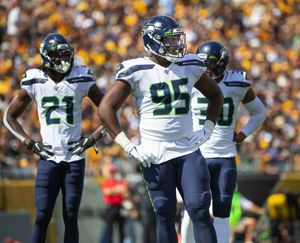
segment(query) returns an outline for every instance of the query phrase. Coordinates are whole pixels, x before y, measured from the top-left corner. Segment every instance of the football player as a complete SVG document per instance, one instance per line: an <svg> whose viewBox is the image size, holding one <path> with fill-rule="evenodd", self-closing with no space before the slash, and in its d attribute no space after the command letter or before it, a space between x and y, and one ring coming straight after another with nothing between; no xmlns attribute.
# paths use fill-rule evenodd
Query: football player
<svg viewBox="0 0 300 243"><path fill-rule="evenodd" d="M222 91L224 98L224 102L223 107L212 134L209 140L200 146L201 152L206 159L211 178L212 205L214 221L214 226L216 231L218 243L228 243L230 235L229 220L232 198L236 186L237 176L236 162L235 158L237 154L236 148L236 144L242 142L262 124L266 117L266 111L264 106L251 87L251 82L244 71L236 70L226 70L229 60L228 50L221 44L215 41L206 41L197 50L197 54L207 67L207 74L212 77L219 86ZM193 125L195 131L203 129L208 107L208 100L199 90L193 89L192 105ZM235 132L238 106L242 103L249 112L251 116L247 123L241 131ZM191 233L192 226L190 222L189 214L185 212L182 224L182 242L185 243L193 242Z"/></svg>
<svg viewBox="0 0 300 243"><path fill-rule="evenodd" d="M65 226L64 242L79 242L79 236L77 218L83 187L85 163L84 151L93 145L102 136L104 131L101 125L94 133L87 137L81 137L81 108L83 97L88 96L97 107L103 96L96 84L89 68L74 64L74 50L67 40L61 34L51 33L44 38L39 49L42 61L41 67L36 69L30 69L26 71L21 81L21 89L9 105L4 116L4 124L26 147L30 151L40 156L37 173L35 180L35 193L36 217L32 235L31 243L40 243L45 242L47 227L49 223L58 193L62 189L63 201L63 215ZM33 140L17 120L32 100L35 100L40 124L41 141Z"/></svg>
<svg viewBox="0 0 300 243"><path fill-rule="evenodd" d="M208 243L216 242L216 237L209 213L210 196L209 175L206 163L199 150L199 146L209 139L223 103L223 97L218 85L205 73L206 69L196 54L186 54L186 41L185 34L177 22L169 16L154 16L143 25L142 34L145 49L149 52L149 56L127 60L122 62L116 75L116 82L104 97L99 107L98 112L103 123L111 137L130 155L139 161L144 178L156 216L157 226L156 232L158 242L169 243L177 243L177 237L175 226L176 204L176 186L180 192L195 228L195 239L197 243L204 242ZM116 115L117 111L131 93L136 100L137 111L140 119L139 128L142 142L138 145L132 143L121 128ZM206 97L208 101L208 107L206 119L202 130L193 133L192 124L192 118L190 108L191 93L193 87L200 90Z"/></svg>

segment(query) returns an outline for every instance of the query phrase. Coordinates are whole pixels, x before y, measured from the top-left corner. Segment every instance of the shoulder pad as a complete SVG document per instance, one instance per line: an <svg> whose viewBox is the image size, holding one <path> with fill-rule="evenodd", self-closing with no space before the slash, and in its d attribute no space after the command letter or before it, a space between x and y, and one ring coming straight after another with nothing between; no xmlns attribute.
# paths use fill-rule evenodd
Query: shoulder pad
<svg viewBox="0 0 300 243"><path fill-rule="evenodd" d="M39 69L28 69L24 74L21 81L21 85L31 85L39 83L44 83L48 80L43 71Z"/></svg>
<svg viewBox="0 0 300 243"><path fill-rule="evenodd" d="M225 72L224 83L227 86L244 87L249 87L251 86L251 82L248 78L246 74L246 72L239 70L229 70Z"/></svg>
<svg viewBox="0 0 300 243"><path fill-rule="evenodd" d="M205 67L205 65L196 54L186 54L184 57L179 60L180 61L175 62L176 65L181 66L198 66Z"/></svg>
<svg viewBox="0 0 300 243"><path fill-rule="evenodd" d="M82 74L93 75L93 73L91 69L83 65L77 65L73 67L71 73L72 74L73 72L77 74L81 74L82 76Z"/></svg>
<svg viewBox="0 0 300 243"><path fill-rule="evenodd" d="M155 66L155 64L151 64L141 60L145 60L143 58L139 58L137 59L133 59L125 61L120 64L118 68L117 75L117 79L121 79L129 76L138 71L145 70L153 69Z"/></svg>
<svg viewBox="0 0 300 243"><path fill-rule="evenodd" d="M95 80L93 76L92 72L88 67L79 65L73 67L71 72L68 78L64 79L68 82L71 83L81 83L90 82L94 82Z"/></svg>

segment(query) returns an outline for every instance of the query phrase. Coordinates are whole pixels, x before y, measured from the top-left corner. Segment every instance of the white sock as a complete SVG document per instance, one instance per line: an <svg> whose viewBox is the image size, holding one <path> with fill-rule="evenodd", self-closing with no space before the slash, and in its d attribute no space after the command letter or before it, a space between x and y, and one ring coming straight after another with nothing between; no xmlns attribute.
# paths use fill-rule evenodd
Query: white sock
<svg viewBox="0 0 300 243"><path fill-rule="evenodd" d="M183 219L182 218L181 230L181 243L194 243L195 241L194 242L193 226L192 222L189 216L187 211L185 209Z"/></svg>
<svg viewBox="0 0 300 243"><path fill-rule="evenodd" d="M229 243L230 237L230 233L229 216L228 218L224 218L214 217L214 227L216 232L217 240L218 243Z"/></svg>

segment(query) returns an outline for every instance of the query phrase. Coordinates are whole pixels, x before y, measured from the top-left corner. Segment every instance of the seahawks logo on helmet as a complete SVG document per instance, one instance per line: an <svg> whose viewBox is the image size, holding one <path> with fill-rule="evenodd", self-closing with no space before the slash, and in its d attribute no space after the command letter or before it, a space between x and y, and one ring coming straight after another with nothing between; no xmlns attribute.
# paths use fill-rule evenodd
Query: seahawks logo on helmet
<svg viewBox="0 0 300 243"><path fill-rule="evenodd" d="M203 43L203 44L199 46L196 52L200 59L204 62L207 67L208 71L213 78L217 77L223 74L225 71L229 62L229 56L228 51L223 45L218 42L214 41L208 41Z"/></svg>
<svg viewBox="0 0 300 243"><path fill-rule="evenodd" d="M180 58L184 57L186 50L186 36L182 29L176 21L172 18L168 16L155 16L146 22L141 33L144 41L144 48L149 51L170 61L171 62L176 62Z"/></svg>

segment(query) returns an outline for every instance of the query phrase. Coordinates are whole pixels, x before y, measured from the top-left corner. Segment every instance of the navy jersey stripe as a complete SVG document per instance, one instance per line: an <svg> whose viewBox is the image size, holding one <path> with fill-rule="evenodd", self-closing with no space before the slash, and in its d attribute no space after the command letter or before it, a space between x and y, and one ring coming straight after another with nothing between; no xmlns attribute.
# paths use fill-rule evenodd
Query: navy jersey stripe
<svg viewBox="0 0 300 243"><path fill-rule="evenodd" d="M225 82L223 83L227 86L244 87L250 87L251 85L251 83L243 82L236 81L233 81L229 82Z"/></svg>
<svg viewBox="0 0 300 243"><path fill-rule="evenodd" d="M93 82L95 81L94 78L90 77L76 77L72 78L69 78L65 80L69 83L82 83L89 82Z"/></svg>
<svg viewBox="0 0 300 243"><path fill-rule="evenodd" d="M129 68L125 71L118 74L117 79L121 78L126 77L134 73L135 72L142 70L154 69L152 68L156 65L152 64L147 64L143 65L136 65Z"/></svg>
<svg viewBox="0 0 300 243"><path fill-rule="evenodd" d="M46 79L39 78L35 78L33 79L32 79L24 81L21 82L21 85L26 86L38 83L44 83L48 80Z"/></svg>
<svg viewBox="0 0 300 243"><path fill-rule="evenodd" d="M179 66L184 66L193 65L205 67L205 64L199 60L193 59L195 60L188 60L176 62L175 64Z"/></svg>

